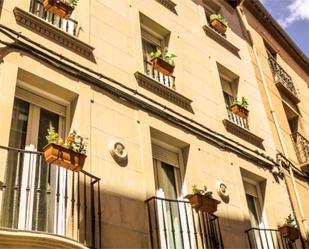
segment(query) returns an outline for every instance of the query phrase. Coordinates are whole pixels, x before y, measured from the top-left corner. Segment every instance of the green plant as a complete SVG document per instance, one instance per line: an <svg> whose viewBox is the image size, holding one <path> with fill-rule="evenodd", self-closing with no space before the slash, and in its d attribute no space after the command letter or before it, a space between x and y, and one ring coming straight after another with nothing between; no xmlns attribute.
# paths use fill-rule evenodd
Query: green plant
<svg viewBox="0 0 309 249"><path fill-rule="evenodd" d="M161 49L158 49L154 52L152 52L148 55L152 58L150 59L158 58L158 57L162 59L166 62L173 66L175 66L174 58L178 57L175 54L171 53L168 52L168 48L166 46L163 50L162 52Z"/></svg>
<svg viewBox="0 0 309 249"><path fill-rule="evenodd" d="M295 219L291 216L293 215L289 214L288 217L285 218L285 224L291 227L296 228L296 224Z"/></svg>
<svg viewBox="0 0 309 249"><path fill-rule="evenodd" d="M217 20L226 26L228 25L228 24L224 17L222 16L218 13L213 13L215 14L210 15L210 21L212 21L216 19Z"/></svg>
<svg viewBox="0 0 309 249"><path fill-rule="evenodd" d="M246 98L244 96L240 99L239 100L236 96L234 99L234 104L237 104L247 109L249 105L249 104Z"/></svg>
<svg viewBox="0 0 309 249"><path fill-rule="evenodd" d="M202 188L204 189L200 189L196 186L198 185L193 185L192 187L192 191L194 194L198 194L209 197L211 198L213 193L212 192L207 190L207 186L206 185Z"/></svg>
<svg viewBox="0 0 309 249"><path fill-rule="evenodd" d="M79 0L59 0L62 2L73 7L74 9L77 5Z"/></svg>
<svg viewBox="0 0 309 249"><path fill-rule="evenodd" d="M55 130L55 129L50 122L49 128L47 130L48 133L46 137L48 143L54 143L66 148L82 154L86 154L86 147L85 138L77 134L78 133L74 130L67 136L65 140L59 136L59 135Z"/></svg>

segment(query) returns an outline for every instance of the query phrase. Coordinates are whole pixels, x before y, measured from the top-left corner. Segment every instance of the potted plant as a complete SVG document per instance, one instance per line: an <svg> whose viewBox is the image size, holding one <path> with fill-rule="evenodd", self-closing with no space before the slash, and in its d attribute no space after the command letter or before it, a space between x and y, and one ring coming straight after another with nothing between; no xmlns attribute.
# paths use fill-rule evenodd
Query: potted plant
<svg viewBox="0 0 309 249"><path fill-rule="evenodd" d="M69 19L74 9L77 5L79 0L44 0L43 2L44 8L48 11L57 15L62 18L67 19Z"/></svg>
<svg viewBox="0 0 309 249"><path fill-rule="evenodd" d="M227 22L224 17L219 14L213 14L211 15L210 16L210 25L218 32L222 34L226 34L225 33L227 29Z"/></svg>
<svg viewBox="0 0 309 249"><path fill-rule="evenodd" d="M168 76L171 76L173 73L175 65L174 58L176 58L176 55L168 52L168 48L166 47L165 47L162 52L161 49L157 49L157 51L153 52L152 51L149 55L151 59L152 66L157 70Z"/></svg>
<svg viewBox="0 0 309 249"><path fill-rule="evenodd" d="M236 96L234 99L234 103L230 106L230 110L234 113L240 117L244 118L248 118L249 112L248 108L247 110L249 104L246 98L244 97L243 97L240 99L239 100Z"/></svg>
<svg viewBox="0 0 309 249"><path fill-rule="evenodd" d="M207 185L206 187L205 185L203 189L198 189L196 185L192 185L192 190L193 194L188 194L185 198L189 199L189 201L191 205L197 212L200 211L208 213L213 213L217 211L217 205L221 202L217 200L212 198L212 192L207 190Z"/></svg>
<svg viewBox="0 0 309 249"><path fill-rule="evenodd" d="M86 154L84 138L78 135L75 130L67 136L68 137L64 140L56 133L54 127L50 126L48 130L48 134L46 137L48 143L43 149L45 160L49 163L55 164L73 171L80 171L83 167L86 158Z"/></svg>
<svg viewBox="0 0 309 249"><path fill-rule="evenodd" d="M295 221L291 214L290 213L286 219L285 217L285 224L282 226L278 228L280 233L282 237L289 239L290 241L294 241L300 237L300 233L298 227L297 229Z"/></svg>

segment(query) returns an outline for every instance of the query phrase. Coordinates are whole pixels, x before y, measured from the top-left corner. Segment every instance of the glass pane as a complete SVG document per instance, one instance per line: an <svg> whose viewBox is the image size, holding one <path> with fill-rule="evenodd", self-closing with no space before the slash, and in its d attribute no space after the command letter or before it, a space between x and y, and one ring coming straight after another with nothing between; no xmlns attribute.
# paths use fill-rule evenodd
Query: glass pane
<svg viewBox="0 0 309 249"><path fill-rule="evenodd" d="M23 153L15 151L9 151L8 154L7 161L5 178L6 188L4 192L3 201L1 222L2 226L8 227L17 228L18 214L19 210L20 188L22 171ZM29 111L29 103L19 99L15 98L14 102L11 125L9 141L9 146L15 148L23 149L25 148Z"/></svg>
<svg viewBox="0 0 309 249"><path fill-rule="evenodd" d="M47 143L46 137L47 133L47 129L48 129L50 124L54 127L56 132L58 132L59 120L59 115L56 114L46 110L45 109L41 109L40 114L39 126L38 137L38 151L42 151L43 148Z"/></svg>
<svg viewBox="0 0 309 249"><path fill-rule="evenodd" d="M14 103L10 132L9 145L11 147L23 149L25 148L26 135L27 129L28 120L29 112L29 103L26 102L22 100L15 98Z"/></svg>
<svg viewBox="0 0 309 249"><path fill-rule="evenodd" d="M56 183L55 184L57 168L53 165L49 167L45 161L43 160L40 165L37 165L37 175L35 185L36 189L40 189L40 195L35 195L34 198L35 207L33 211L33 216L36 217L36 222L34 219L32 224L34 230L53 232L54 216L54 210ZM46 136L47 134L47 129L49 128L50 124L54 127L56 132L58 132L59 124L59 115L56 114L42 108L40 110L39 128L38 135L38 150L42 151L44 146L47 144ZM47 210L49 210L49 217L47 217ZM52 205L48 207L48 201ZM51 191L50 195L47 191Z"/></svg>
<svg viewBox="0 0 309 249"><path fill-rule="evenodd" d="M247 203L248 205L250 218L251 226L254 227L259 227L260 222L259 221L258 211L256 210L255 201L256 198L250 195L246 194Z"/></svg>
<svg viewBox="0 0 309 249"><path fill-rule="evenodd" d="M152 52L155 52L157 50L158 46L154 45L156 44L151 43L148 41L144 39L142 40L143 48L143 55L144 61L148 61L149 62L150 60L150 56L148 55Z"/></svg>
<svg viewBox="0 0 309 249"><path fill-rule="evenodd" d="M158 170L158 182L159 186L158 187L160 190L161 188L164 193L164 197L170 199L175 199L177 198L177 194L175 176L174 167L165 163L161 162L161 165Z"/></svg>

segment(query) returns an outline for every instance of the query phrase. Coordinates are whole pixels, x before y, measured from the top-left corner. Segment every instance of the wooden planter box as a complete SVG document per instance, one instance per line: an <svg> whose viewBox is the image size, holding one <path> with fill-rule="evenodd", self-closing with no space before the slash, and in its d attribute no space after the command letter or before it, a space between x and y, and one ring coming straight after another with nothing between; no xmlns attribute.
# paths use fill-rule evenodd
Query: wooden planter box
<svg viewBox="0 0 309 249"><path fill-rule="evenodd" d="M187 198L188 198L191 205L197 212L200 211L208 213L213 213L217 211L217 205L221 202L217 200L200 194L194 194L192 195L188 195Z"/></svg>
<svg viewBox="0 0 309 249"><path fill-rule="evenodd" d="M153 58L151 61L153 68L157 70L165 75L170 76L172 76L174 70L174 66L168 63L161 58L159 57L155 57L157 58Z"/></svg>
<svg viewBox="0 0 309 249"><path fill-rule="evenodd" d="M300 232L298 228L296 228L286 225L281 226L283 227L279 227L279 231L282 237L286 238L292 241L294 241L300 237Z"/></svg>
<svg viewBox="0 0 309 249"><path fill-rule="evenodd" d="M233 104L230 108L231 111L237 115L242 118L246 118L244 119L248 118L249 112L249 110L242 106L238 104Z"/></svg>
<svg viewBox="0 0 309 249"><path fill-rule="evenodd" d="M227 26L225 25L217 19L213 19L210 23L213 28L218 32L222 34L225 34L227 29Z"/></svg>
<svg viewBox="0 0 309 249"><path fill-rule="evenodd" d="M44 0L43 4L45 9L50 12L55 14L62 18L67 19L69 19L74 9L75 8L60 0Z"/></svg>
<svg viewBox="0 0 309 249"><path fill-rule="evenodd" d="M52 143L50 143L43 148L45 159L48 163L56 164L56 165L69 169L73 171L80 171L83 167L86 157L86 155L76 152L70 149L65 148L59 145Z"/></svg>

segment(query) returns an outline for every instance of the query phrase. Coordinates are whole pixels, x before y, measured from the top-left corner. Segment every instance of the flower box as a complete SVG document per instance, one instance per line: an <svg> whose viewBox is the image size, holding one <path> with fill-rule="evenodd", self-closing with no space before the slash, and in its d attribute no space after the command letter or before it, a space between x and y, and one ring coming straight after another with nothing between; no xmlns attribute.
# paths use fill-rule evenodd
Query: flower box
<svg viewBox="0 0 309 249"><path fill-rule="evenodd" d="M244 119L248 118L249 112L250 111L241 105L237 104L232 104L234 105L230 106L230 110L238 116L242 118L246 118Z"/></svg>
<svg viewBox="0 0 309 249"><path fill-rule="evenodd" d="M217 211L217 205L221 202L217 200L207 196L199 194L191 194L193 195L188 195L187 198L188 198L191 205L197 212L200 211L208 213L213 213Z"/></svg>
<svg viewBox="0 0 309 249"><path fill-rule="evenodd" d="M71 149L68 149L60 145L53 143L48 143L43 149L45 160L49 163L51 163L68 169L76 172L80 171L83 167L85 160L87 156L84 154L76 152Z"/></svg>
<svg viewBox="0 0 309 249"><path fill-rule="evenodd" d="M210 21L211 26L218 32L222 34L225 34L227 29L227 26L217 19L214 19Z"/></svg>
<svg viewBox="0 0 309 249"><path fill-rule="evenodd" d="M298 228L293 227L286 224L284 225L283 226L278 228L279 231L282 237L289 239L290 241L294 241L300 237L300 233Z"/></svg>
<svg viewBox="0 0 309 249"><path fill-rule="evenodd" d="M62 0L44 0L43 2L44 8L48 11L57 15L62 18L67 19L69 19L74 9L74 8L68 1Z"/></svg>
<svg viewBox="0 0 309 249"><path fill-rule="evenodd" d="M165 61L161 58L160 57L156 57L152 59L151 60L151 61L153 68L157 70L165 75L170 76L172 76L174 70L174 66Z"/></svg>

